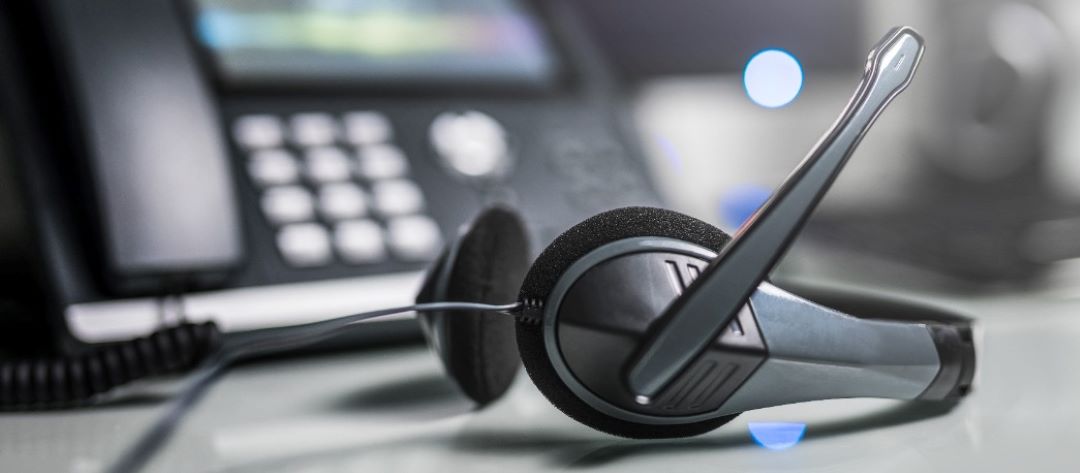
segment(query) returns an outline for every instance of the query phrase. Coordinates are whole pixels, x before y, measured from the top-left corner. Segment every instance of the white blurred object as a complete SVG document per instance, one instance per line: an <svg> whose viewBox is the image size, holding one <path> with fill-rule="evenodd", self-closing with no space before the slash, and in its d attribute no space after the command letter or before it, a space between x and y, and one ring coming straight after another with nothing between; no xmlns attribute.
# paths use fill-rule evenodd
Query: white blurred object
<svg viewBox="0 0 1080 473"><path fill-rule="evenodd" d="M444 112L436 117L430 127L429 136L431 143L442 163L447 169L466 178L481 178L498 177L507 171L511 163L508 144L505 130L495 119L484 113L472 110L461 112Z"/></svg>
<svg viewBox="0 0 1080 473"><path fill-rule="evenodd" d="M1074 202L1080 202L1080 133L1076 133L1080 126L1080 80L1076 80L1080 73L1080 2L1073 0L1054 0L1043 2L1048 14L1057 22L1064 37L1065 43L1063 55L1065 59L1060 65L1067 79L1061 82L1059 95L1051 105L1051 119L1048 130L1048 152L1045 176L1057 194Z"/></svg>
<svg viewBox="0 0 1080 473"><path fill-rule="evenodd" d="M1049 121L1049 111L1061 79L1064 47L1060 30L1043 11L1028 3L1000 1L948 1L938 3L936 7L940 19L933 29L937 41L933 43L933 55L926 55L933 67L928 67L929 107L919 123L920 141L930 162L955 177L965 181L986 182L1012 178L1039 165L1045 156L1046 126Z"/></svg>
<svg viewBox="0 0 1080 473"><path fill-rule="evenodd" d="M1031 281L1057 261L1080 256L1080 240L1061 237L1063 224L1080 218L1080 110L1079 54L1080 36L1080 4L1071 1L973 0L926 0L907 2L872 0L867 2L862 23L863 36L900 24L912 25L928 39L923 63L907 94L874 126L812 220L805 239L829 248L878 256L978 282ZM786 107L766 110L745 94L735 73L657 79L641 87L635 116L659 188L673 207L732 231L780 183L823 132L849 97L860 72L859 68L825 70L808 62L803 91ZM781 42L761 46L799 49ZM865 36L851 41L873 42Z"/></svg>

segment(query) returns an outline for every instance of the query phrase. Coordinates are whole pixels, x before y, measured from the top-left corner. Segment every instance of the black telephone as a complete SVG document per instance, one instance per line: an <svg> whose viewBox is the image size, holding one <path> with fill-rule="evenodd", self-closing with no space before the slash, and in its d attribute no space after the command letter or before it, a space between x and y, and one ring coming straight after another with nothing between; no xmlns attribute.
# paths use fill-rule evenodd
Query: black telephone
<svg viewBox="0 0 1080 473"><path fill-rule="evenodd" d="M400 9L369 16L377 2L339 2L347 12L310 11L311 3L231 0L52 0L0 6L0 120L0 270L5 288L0 307L32 307L36 324L46 315L62 351L141 335L179 320L215 320L226 331L252 329L311 320L411 301L426 265L445 239L483 203L509 200L535 222L537 248L570 223L617 205L655 205L658 199L629 132L617 83L577 21L570 1L461 2L458 8L413 1ZM412 321L373 323L370 340L390 340L417 334ZM408 15L423 15L421 35L398 34L396 42L375 34L341 37L342 31L381 31L410 24ZM308 28L266 40L270 24Z"/></svg>

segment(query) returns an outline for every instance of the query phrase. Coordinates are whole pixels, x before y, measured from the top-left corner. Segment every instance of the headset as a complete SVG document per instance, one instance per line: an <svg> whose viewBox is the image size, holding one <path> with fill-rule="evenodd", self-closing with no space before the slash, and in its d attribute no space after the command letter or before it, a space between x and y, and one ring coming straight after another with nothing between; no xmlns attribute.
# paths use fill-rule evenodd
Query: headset
<svg viewBox="0 0 1080 473"><path fill-rule="evenodd" d="M574 419L597 430L632 438L669 438L702 434L748 410L810 400L857 397L935 400L956 399L970 390L975 360L970 320L894 301L831 294L831 308L785 291L765 281L882 109L910 83L923 52L923 39L909 27L891 30L870 53L862 81L840 118L778 190L733 238L711 225L672 211L650 208L624 208L601 213L565 231L528 268L522 222L506 209L489 209L438 261L417 301L460 300L496 302L510 300L518 274L524 274L514 319L479 312L452 317L436 312L421 315L429 337L452 378L480 405L498 398L509 386L520 358L535 385L555 406ZM516 331L517 357L510 333Z"/></svg>
<svg viewBox="0 0 1080 473"><path fill-rule="evenodd" d="M256 331L222 338L213 325L184 325L75 359L0 364L0 406L62 404L90 397L142 376L202 365L157 423L119 461L112 471L131 471L141 466L210 383L235 361L313 344L369 318L417 311L425 335L451 378L480 407L495 401L508 390L521 364L543 395L568 416L598 431L630 438L677 438L707 433L747 410L812 400L858 397L955 401L969 393L975 371L975 351L970 318L875 296L831 291L804 298L770 284L766 279L879 114L910 83L924 50L923 38L910 27L894 28L871 50L861 82L837 121L790 176L734 237L700 220L665 209L636 207L607 211L579 223L555 239L530 265L527 231L521 218L510 207L492 206L466 226L434 262L414 304L298 326Z"/></svg>

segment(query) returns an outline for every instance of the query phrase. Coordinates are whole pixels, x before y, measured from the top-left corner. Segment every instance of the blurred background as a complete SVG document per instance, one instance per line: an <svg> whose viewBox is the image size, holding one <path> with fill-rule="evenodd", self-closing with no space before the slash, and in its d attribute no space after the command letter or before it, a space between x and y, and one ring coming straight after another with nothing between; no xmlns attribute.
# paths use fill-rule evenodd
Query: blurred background
<svg viewBox="0 0 1080 473"><path fill-rule="evenodd" d="M864 49L892 24L913 25L928 38L925 59L912 86L877 123L816 215L796 254L813 260L828 254L815 268L843 277L889 274L889 281L929 287L940 285L983 289L1049 283L1046 276L1068 274L1058 263L1080 255L1078 208L1077 111L1075 84L1077 19L1080 15L1072 2L933 1L705 2L684 1L672 3L624 2L621 15L602 10L615 2L585 2L591 19L625 72L639 79L635 95L635 119L663 193L673 206L733 230L754 202L777 185L830 125L849 96L864 63ZM749 77L750 57L776 47L802 65L801 88L782 84L765 86L790 91L779 106L756 101L751 86L767 79Z"/></svg>
<svg viewBox="0 0 1080 473"><path fill-rule="evenodd" d="M412 301L426 268L457 229L486 204L501 203L521 209L531 227L535 253L566 228L597 212L624 205L658 205L674 208L734 232L806 154L844 107L859 79L868 49L893 25L912 25L927 38L926 57L913 83L875 125L778 272L777 277L854 281L883 287L975 292L1080 288L1080 155L1079 6L1070 1L698 0L463 1L303 0L156 0L148 2L51 0L0 8L2 119L0 123L0 307L14 326L35 326L64 351L141 334L171 321L213 319L230 331L288 324ZM370 332L374 341L417 335L412 321L399 321Z"/></svg>

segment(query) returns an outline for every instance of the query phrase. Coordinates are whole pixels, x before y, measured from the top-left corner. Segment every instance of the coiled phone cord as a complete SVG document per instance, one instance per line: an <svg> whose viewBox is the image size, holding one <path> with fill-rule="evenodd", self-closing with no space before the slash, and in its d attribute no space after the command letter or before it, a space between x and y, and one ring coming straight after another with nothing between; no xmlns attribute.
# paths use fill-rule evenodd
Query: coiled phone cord
<svg viewBox="0 0 1080 473"><path fill-rule="evenodd" d="M72 407L88 403L100 395L135 380L185 371L195 367L218 349L222 342L222 334L213 322L201 323L186 323L160 330L147 336L101 347L81 356L5 361L0 362L0 411L33 410Z"/></svg>
<svg viewBox="0 0 1080 473"><path fill-rule="evenodd" d="M350 315L328 320L293 326L265 329L237 334L229 339L202 361L199 368L191 376L178 394L138 440L122 453L118 459L107 471L115 473L124 473L137 471L150 460L175 429L186 412L190 409L213 382L231 366L240 361L272 355L306 347L318 343L338 334L344 329L363 321L380 317L409 312L454 311L479 311L512 314L520 309L521 303L500 305L460 302L436 302L387 309Z"/></svg>

